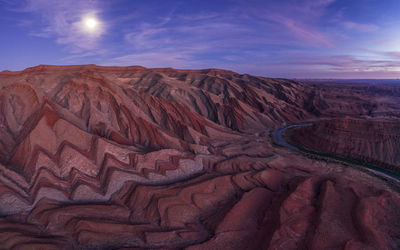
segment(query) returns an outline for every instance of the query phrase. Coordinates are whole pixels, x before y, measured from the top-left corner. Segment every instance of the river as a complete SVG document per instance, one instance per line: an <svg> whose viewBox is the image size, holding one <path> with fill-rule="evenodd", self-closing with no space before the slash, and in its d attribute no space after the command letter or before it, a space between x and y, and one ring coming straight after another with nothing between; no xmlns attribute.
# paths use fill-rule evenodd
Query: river
<svg viewBox="0 0 400 250"><path fill-rule="evenodd" d="M283 135L285 131L292 128L303 127L307 127L312 126L312 123L305 123L301 124L297 124L284 127L274 132L273 135L275 143L276 143L281 146L292 149L293 150L300 150L299 148L295 146L290 144L284 140Z"/></svg>

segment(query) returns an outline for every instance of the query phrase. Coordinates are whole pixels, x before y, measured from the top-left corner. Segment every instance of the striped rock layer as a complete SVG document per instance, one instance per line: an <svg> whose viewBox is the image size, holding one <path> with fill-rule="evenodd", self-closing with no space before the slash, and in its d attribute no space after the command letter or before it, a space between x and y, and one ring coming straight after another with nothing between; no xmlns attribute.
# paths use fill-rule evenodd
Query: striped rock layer
<svg viewBox="0 0 400 250"><path fill-rule="evenodd" d="M384 181L340 164L312 159L273 145L268 133L286 124L321 117L329 117L344 113L348 115L382 115L381 111L388 110L394 114L398 107L386 92L381 93L388 100L377 106L368 97L373 94L366 88L353 103L354 110L346 107L346 95L337 95L342 89L328 89L288 80L257 77L216 69L200 70L150 69L139 67L58 66L43 65L18 72L1 72L0 78L0 249L244 249L396 249L400 244L400 197Z"/></svg>

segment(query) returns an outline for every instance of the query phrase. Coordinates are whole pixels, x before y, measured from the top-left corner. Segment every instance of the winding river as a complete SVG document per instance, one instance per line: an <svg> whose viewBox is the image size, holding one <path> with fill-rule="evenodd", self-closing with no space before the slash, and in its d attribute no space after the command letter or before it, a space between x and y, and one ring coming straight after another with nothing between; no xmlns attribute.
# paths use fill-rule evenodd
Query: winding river
<svg viewBox="0 0 400 250"><path fill-rule="evenodd" d="M279 129L273 133L274 140L278 145L294 150L300 150L299 148L295 146L290 144L286 141L284 140L283 135L286 130L294 128L303 127L308 127L312 126L312 123L302 123L304 124L300 124L290 125Z"/></svg>

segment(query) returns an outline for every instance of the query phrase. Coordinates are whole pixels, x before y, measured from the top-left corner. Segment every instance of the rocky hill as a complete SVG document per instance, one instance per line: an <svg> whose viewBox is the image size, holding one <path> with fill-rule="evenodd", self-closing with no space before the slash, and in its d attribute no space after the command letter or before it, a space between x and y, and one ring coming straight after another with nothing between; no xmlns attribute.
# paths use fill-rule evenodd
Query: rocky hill
<svg viewBox="0 0 400 250"><path fill-rule="evenodd" d="M321 117L331 117L343 114L357 116L388 115L378 111L389 109L394 114L400 109L392 92L379 94L380 106L375 107L368 91L359 91L354 110L346 106L347 98L338 94L342 89L330 90L295 81L251 76L217 69L199 70L152 69L140 67L59 66L41 65L21 71L0 73L0 244L3 249L136 249L140 248L191 249L395 249L400 246L400 197L383 180L340 164L315 160L287 149L273 146L268 133L286 124Z"/></svg>

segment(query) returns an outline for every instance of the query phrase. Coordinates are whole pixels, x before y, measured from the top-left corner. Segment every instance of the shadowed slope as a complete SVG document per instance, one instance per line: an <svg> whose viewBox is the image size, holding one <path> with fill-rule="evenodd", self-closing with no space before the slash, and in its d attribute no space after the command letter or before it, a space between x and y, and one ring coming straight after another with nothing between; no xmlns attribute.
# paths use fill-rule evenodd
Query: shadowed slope
<svg viewBox="0 0 400 250"><path fill-rule="evenodd" d="M312 127L304 128L298 128L290 134L290 140L296 144L313 151L339 156L378 166L389 169L400 174L400 127L399 123L394 121L367 119L356 119L344 118L342 119L322 120L315 123Z"/></svg>

